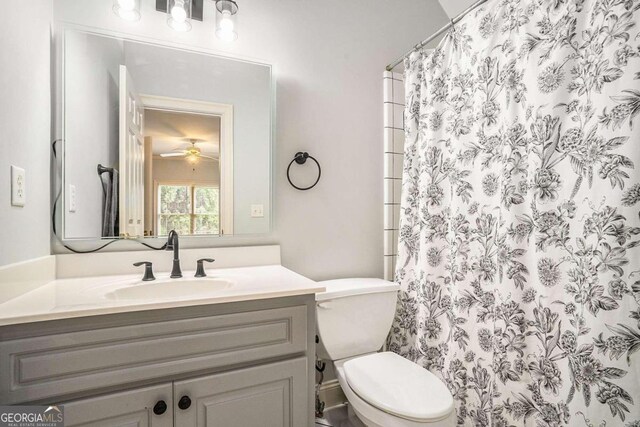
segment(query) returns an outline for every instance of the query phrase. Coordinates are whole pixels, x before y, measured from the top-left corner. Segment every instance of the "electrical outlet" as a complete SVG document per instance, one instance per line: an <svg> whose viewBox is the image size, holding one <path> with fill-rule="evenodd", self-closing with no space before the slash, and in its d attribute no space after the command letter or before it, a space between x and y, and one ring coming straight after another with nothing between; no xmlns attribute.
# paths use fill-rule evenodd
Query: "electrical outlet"
<svg viewBox="0 0 640 427"><path fill-rule="evenodd" d="M14 206L21 207L25 206L26 202L26 187L25 170L21 168L11 165L11 204Z"/></svg>
<svg viewBox="0 0 640 427"><path fill-rule="evenodd" d="M77 195L76 186L74 185L70 185L69 188L69 212L76 212L77 208Z"/></svg>
<svg viewBox="0 0 640 427"><path fill-rule="evenodd" d="M264 207L261 203L256 205L251 205L251 217L254 218L260 218L264 217Z"/></svg>

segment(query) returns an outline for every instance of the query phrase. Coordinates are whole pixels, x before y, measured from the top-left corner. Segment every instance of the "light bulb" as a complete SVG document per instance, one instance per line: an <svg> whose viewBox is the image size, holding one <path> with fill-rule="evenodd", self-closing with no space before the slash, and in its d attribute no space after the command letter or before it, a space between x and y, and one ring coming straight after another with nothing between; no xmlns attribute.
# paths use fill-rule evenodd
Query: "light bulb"
<svg viewBox="0 0 640 427"><path fill-rule="evenodd" d="M171 11L171 15L174 20L178 23L182 23L186 20L187 16L187 14L184 8L184 2L180 0L177 0L174 6L172 7Z"/></svg>
<svg viewBox="0 0 640 427"><path fill-rule="evenodd" d="M231 17L231 14L227 9L220 14L222 15L216 29L216 34L218 38L226 42L233 41L237 39L237 34L234 29L234 23Z"/></svg>
<svg viewBox="0 0 640 427"><path fill-rule="evenodd" d="M120 8L124 11L131 11L136 8L135 7L135 0L118 0L118 4Z"/></svg>
<svg viewBox="0 0 640 427"><path fill-rule="evenodd" d="M121 18L125 20L132 21L136 21L140 19L140 13L138 9L138 4L137 0L115 0L114 2L113 11Z"/></svg>
<svg viewBox="0 0 640 427"><path fill-rule="evenodd" d="M220 30L223 31L233 31L234 27L234 24L230 16L231 16L229 12L225 11L219 25Z"/></svg>
<svg viewBox="0 0 640 427"><path fill-rule="evenodd" d="M185 0L177 0L173 1L169 1L169 5L170 9L168 13L168 25L176 31L185 32L189 31L191 29L190 16L190 9L187 9L190 5L185 4Z"/></svg>

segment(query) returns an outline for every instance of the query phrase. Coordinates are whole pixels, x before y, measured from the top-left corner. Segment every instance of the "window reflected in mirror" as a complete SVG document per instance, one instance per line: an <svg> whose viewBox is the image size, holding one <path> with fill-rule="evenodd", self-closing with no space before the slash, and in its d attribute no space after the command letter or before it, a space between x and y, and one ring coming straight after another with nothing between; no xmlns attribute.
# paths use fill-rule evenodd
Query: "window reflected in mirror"
<svg viewBox="0 0 640 427"><path fill-rule="evenodd" d="M209 187L194 183L179 185L164 184L160 182L157 185L157 212L156 219L157 235L163 236L168 235L169 231L174 229L180 234L186 235L207 234L219 234L220 230L219 197L219 187Z"/></svg>

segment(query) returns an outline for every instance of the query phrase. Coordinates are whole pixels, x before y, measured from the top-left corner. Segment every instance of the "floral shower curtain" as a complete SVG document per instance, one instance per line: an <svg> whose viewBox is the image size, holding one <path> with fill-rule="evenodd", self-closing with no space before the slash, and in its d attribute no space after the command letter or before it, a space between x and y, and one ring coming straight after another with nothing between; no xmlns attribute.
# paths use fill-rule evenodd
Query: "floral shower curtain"
<svg viewBox="0 0 640 427"><path fill-rule="evenodd" d="M414 53L405 63L406 105L406 139L397 275L401 288L397 312L389 342L390 349L441 375L455 397L458 424L473 426L640 426L640 139L640 0L491 0L455 26L435 51Z"/></svg>

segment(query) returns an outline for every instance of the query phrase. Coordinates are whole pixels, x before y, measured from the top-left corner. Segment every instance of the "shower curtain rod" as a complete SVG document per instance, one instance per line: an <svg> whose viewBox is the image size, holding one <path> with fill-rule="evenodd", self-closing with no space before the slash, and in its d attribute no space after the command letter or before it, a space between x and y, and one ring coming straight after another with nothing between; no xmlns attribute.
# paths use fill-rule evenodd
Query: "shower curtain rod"
<svg viewBox="0 0 640 427"><path fill-rule="evenodd" d="M422 48L427 44L435 39L451 28L451 27L457 23L465 16L477 7L487 2L487 0L480 0L477 1L450 21L450 23L443 27L431 36L416 45L409 51L397 60L386 66L386 71L391 71L398 65L403 62L405 58L413 52Z"/></svg>

